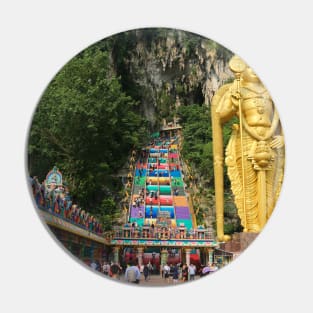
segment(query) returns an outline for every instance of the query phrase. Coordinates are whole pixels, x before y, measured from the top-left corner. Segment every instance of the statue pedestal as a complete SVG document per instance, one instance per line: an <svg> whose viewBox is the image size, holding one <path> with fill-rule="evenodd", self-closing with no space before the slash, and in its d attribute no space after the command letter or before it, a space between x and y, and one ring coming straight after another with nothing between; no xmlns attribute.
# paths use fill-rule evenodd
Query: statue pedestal
<svg viewBox="0 0 313 313"><path fill-rule="evenodd" d="M251 244L258 235L257 233L247 233L243 232L241 233L236 233L232 235L232 239L230 241L221 244L221 248L226 251L229 252L241 253L242 252Z"/></svg>

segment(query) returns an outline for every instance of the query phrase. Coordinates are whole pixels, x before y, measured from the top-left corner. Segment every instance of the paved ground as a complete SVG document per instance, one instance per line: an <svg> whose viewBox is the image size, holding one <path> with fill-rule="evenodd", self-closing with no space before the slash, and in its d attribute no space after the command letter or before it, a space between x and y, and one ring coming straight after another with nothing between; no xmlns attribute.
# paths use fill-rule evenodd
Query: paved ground
<svg viewBox="0 0 313 313"><path fill-rule="evenodd" d="M141 287L144 286L156 287L161 286L173 286L177 284L174 284L172 278L170 278L169 282L163 278L159 275L151 275L148 281L145 281L143 276L142 276L139 284ZM123 283L129 283L125 281L124 276L122 276L120 280ZM176 285L185 283L180 280L176 283L178 284ZM195 280L199 279L199 276L197 276L196 275Z"/></svg>

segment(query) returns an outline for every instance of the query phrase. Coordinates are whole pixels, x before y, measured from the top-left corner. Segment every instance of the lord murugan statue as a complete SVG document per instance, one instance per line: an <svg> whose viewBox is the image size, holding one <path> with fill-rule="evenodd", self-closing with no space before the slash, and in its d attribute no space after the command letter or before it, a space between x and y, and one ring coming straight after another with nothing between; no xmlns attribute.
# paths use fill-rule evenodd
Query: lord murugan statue
<svg viewBox="0 0 313 313"><path fill-rule="evenodd" d="M216 215L217 235L218 241L226 241L231 238L224 234L224 163L227 167L227 173L231 183L231 188L244 232L260 233L271 215L280 192L284 171L284 140L279 117L269 93L253 70L238 56L234 56L229 62L229 66L235 77L234 82L220 87L212 99L211 108L213 139ZM223 131L224 123L237 116L238 122L232 125L232 133L226 148L224 159Z"/></svg>

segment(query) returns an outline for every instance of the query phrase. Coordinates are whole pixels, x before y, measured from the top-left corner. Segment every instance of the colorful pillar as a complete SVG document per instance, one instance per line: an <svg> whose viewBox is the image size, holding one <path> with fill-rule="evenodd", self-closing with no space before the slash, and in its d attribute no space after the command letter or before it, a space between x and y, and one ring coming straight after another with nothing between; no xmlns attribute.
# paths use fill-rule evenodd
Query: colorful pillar
<svg viewBox="0 0 313 313"><path fill-rule="evenodd" d="M190 248L186 248L185 251L185 253L186 263L188 267L190 264L190 257L191 249Z"/></svg>
<svg viewBox="0 0 313 313"><path fill-rule="evenodd" d="M113 262L115 263L119 263L119 251L120 247L119 246L115 246L113 249Z"/></svg>
<svg viewBox="0 0 313 313"><path fill-rule="evenodd" d="M160 262L161 270L166 263L167 263L168 257L168 252L167 250L163 248L161 251L161 258ZM163 272L161 271L160 271L161 273Z"/></svg>
<svg viewBox="0 0 313 313"><path fill-rule="evenodd" d="M143 263L143 256L144 248L142 247L138 247L137 250L137 254L138 264L140 267Z"/></svg>
<svg viewBox="0 0 313 313"><path fill-rule="evenodd" d="M208 263L211 264L213 263L213 255L214 249L212 248L207 248L208 256Z"/></svg>

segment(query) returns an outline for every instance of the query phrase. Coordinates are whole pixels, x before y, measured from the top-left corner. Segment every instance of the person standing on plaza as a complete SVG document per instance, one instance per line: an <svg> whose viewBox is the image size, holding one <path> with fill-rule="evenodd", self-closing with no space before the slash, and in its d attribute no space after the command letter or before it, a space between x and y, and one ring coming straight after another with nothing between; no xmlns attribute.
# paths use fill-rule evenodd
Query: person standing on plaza
<svg viewBox="0 0 313 313"><path fill-rule="evenodd" d="M173 277L174 269L174 265L172 264L170 264L170 277L174 278Z"/></svg>
<svg viewBox="0 0 313 313"><path fill-rule="evenodd" d="M175 285L178 281L179 275L179 270L177 264L175 264L173 268L173 282Z"/></svg>
<svg viewBox="0 0 313 313"><path fill-rule="evenodd" d="M182 270L183 264L182 263L178 263L177 265L178 271L178 279L181 280L182 280Z"/></svg>
<svg viewBox="0 0 313 313"><path fill-rule="evenodd" d="M95 260L93 260L90 265L90 267L94 270L98 269L97 268L97 262L96 264Z"/></svg>
<svg viewBox="0 0 313 313"><path fill-rule="evenodd" d="M138 266L136 266L132 263L130 263L125 272L125 280L132 283L136 283L139 284L141 275L139 270Z"/></svg>
<svg viewBox="0 0 313 313"><path fill-rule="evenodd" d="M102 269L103 273L106 275L110 274L109 273L109 269L110 267L108 263L106 262L104 262Z"/></svg>
<svg viewBox="0 0 313 313"><path fill-rule="evenodd" d="M150 261L149 262L147 265L149 272L149 276L151 276L153 272L153 267Z"/></svg>
<svg viewBox="0 0 313 313"><path fill-rule="evenodd" d="M141 264L139 267L140 273L143 274L144 268L144 264Z"/></svg>
<svg viewBox="0 0 313 313"><path fill-rule="evenodd" d="M169 283L170 273L170 268L168 264L165 264L163 268L164 278L165 280L166 278Z"/></svg>
<svg viewBox="0 0 313 313"><path fill-rule="evenodd" d="M121 266L119 264L115 263L111 265L110 270L110 277L115 278L113 279L118 279L119 281L120 277L120 274L122 270Z"/></svg>
<svg viewBox="0 0 313 313"><path fill-rule="evenodd" d="M190 264L189 268L188 269L190 279L191 280L189 281L194 280L196 272L196 268L194 264Z"/></svg>
<svg viewBox="0 0 313 313"><path fill-rule="evenodd" d="M149 269L147 264L145 264L143 270L143 272L145 280L146 282L149 278Z"/></svg>
<svg viewBox="0 0 313 313"><path fill-rule="evenodd" d="M184 264L182 268L182 278L183 282L188 281L188 269L187 264Z"/></svg>

